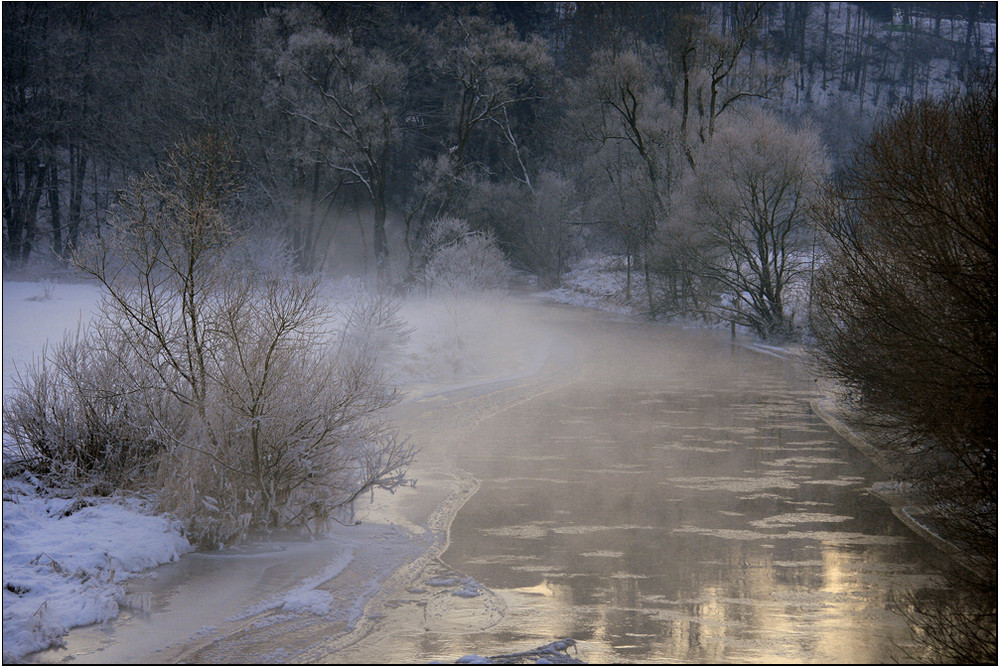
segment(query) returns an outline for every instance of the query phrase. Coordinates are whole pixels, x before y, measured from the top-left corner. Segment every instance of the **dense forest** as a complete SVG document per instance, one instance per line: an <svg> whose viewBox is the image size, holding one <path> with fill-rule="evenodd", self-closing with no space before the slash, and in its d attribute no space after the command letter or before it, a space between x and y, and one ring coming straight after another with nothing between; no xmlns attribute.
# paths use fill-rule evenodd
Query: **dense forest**
<svg viewBox="0 0 1000 668"><path fill-rule="evenodd" d="M825 182L839 174L849 153L881 117L900 105L961 90L993 65L996 40L996 6L991 3L5 3L3 14L3 256L5 268L65 255L83 237L98 235L130 180L157 165L181 141L209 134L224 138L239 156L239 219L267 239L289 244L299 269L368 276L385 286L403 287L419 281L430 254L450 236L434 229L442 221L463 221L450 229L491 234L514 267L535 276L542 287L556 286L572 260L588 251L619 255L628 267L627 298L650 315L699 315L735 322L766 338L783 338L802 323L818 246L807 217ZM734 212L748 206L761 223L745 230ZM777 196L753 199L759 187Z"/></svg>

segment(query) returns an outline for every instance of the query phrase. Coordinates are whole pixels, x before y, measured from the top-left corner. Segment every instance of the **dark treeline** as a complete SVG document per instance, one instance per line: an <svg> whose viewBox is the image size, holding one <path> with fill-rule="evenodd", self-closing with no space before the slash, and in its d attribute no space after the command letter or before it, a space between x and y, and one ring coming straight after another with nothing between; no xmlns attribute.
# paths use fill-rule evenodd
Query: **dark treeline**
<svg viewBox="0 0 1000 668"><path fill-rule="evenodd" d="M957 89L995 53L995 4L973 3L5 3L3 9L3 254L5 266L24 264L37 254L62 256L84 235L99 235L109 209L131 178L148 170L184 139L210 134L226 138L240 155L242 219L288 241L302 271L329 269L374 274L392 286L415 280L428 256L427 230L436 219L458 218L496 238L514 265L537 276L544 287L558 284L568 261L586 249L621 254L628 266L628 295L652 314L703 314L712 310L765 336L787 335L803 305L786 303L806 264L815 265L815 244L801 223L815 182L826 178L871 126L878 110ZM742 204L740 182L772 186L775 172L800 172L785 188L792 195L758 212L775 220L767 229L743 230L730 213ZM749 152L748 136L771 145L808 146L808 151L773 151L752 163L733 165L727 154ZM746 276L740 262L758 265Z"/></svg>

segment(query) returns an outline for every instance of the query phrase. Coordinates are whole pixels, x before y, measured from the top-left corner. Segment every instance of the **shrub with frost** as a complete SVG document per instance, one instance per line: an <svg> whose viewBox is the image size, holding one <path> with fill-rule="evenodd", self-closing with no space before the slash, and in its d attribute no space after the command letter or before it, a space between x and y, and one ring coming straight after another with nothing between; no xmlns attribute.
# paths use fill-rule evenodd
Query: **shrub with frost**
<svg viewBox="0 0 1000 668"><path fill-rule="evenodd" d="M139 361L131 358L132 351L120 341L101 341L95 332L78 329L51 346L43 347L41 354L22 369L17 369L3 406L3 420L5 460L12 466L20 466L64 482L92 487L97 491L132 487L148 470L161 445L144 422L143 402L150 398L146 389L150 385L138 376L144 371Z"/></svg>
<svg viewBox="0 0 1000 668"><path fill-rule="evenodd" d="M466 222L458 219L441 219L432 223L428 236L426 253L428 257L424 270L424 278L431 292L444 293L451 295L464 295L502 292L509 282L510 266L491 234L471 231Z"/></svg>

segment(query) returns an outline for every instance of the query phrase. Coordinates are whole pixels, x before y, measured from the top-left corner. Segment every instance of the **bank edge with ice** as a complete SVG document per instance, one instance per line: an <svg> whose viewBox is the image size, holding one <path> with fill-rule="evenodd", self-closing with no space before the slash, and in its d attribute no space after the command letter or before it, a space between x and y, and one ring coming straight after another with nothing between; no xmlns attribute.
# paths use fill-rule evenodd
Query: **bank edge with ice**
<svg viewBox="0 0 1000 668"><path fill-rule="evenodd" d="M60 494L42 497L28 477L4 481L3 514L3 662L8 663L18 661L28 654L57 644L70 627L110 622L125 607L149 610L149 596L126 593L125 580L130 576L163 563L173 561L192 548L182 533L180 523L165 516L152 514L148 503L135 497L111 499Z"/></svg>

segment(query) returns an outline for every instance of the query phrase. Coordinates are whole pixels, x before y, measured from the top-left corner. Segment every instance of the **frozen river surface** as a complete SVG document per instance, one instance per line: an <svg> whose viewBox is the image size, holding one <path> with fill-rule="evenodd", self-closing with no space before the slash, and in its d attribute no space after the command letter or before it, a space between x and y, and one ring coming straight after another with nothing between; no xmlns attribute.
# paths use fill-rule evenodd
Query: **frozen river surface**
<svg viewBox="0 0 1000 668"><path fill-rule="evenodd" d="M120 620L113 629L80 629L69 635L66 649L35 656L42 661L418 663L526 650L563 637L578 641L578 659L590 662L811 663L881 663L907 659L913 649L904 619L890 610L892 596L933 584L934 550L910 533L867 489L883 475L809 410L816 385L789 362L730 343L728 334L616 320L591 311L527 303L507 313L510 349L532 349L537 363L455 387L416 386L396 414L397 422L421 450L415 470L418 487L378 497L364 511L365 523L321 541L272 543L241 550L188 556L136 588L154 591L152 612Z"/></svg>

